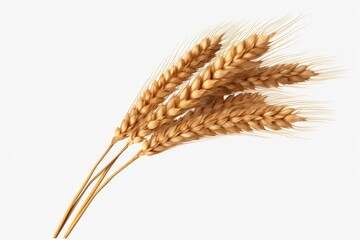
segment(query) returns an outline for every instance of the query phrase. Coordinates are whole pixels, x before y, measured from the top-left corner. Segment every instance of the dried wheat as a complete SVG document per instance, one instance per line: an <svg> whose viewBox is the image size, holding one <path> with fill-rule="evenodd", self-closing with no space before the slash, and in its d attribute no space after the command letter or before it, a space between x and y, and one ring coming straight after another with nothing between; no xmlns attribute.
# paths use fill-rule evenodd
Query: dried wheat
<svg viewBox="0 0 360 240"><path fill-rule="evenodd" d="M270 49L274 33L268 34L263 28L239 42L239 38L230 34L232 45L223 47L222 54L217 54L222 47L223 34L205 38L190 50L172 66L164 72L143 92L130 109L117 129L110 145L100 159L95 165L70 205L54 236L56 237L68 219L70 215L91 183L98 180L83 204L66 232L65 237L69 235L96 195L120 172L141 156L157 154L185 143L207 137L245 132L260 131L276 131L287 128L292 128L295 122L306 121L304 117L300 116L297 110L283 105L270 105L265 96L258 93L242 92L251 89L275 87L303 82L318 74L306 65L296 64L279 64L271 66L264 66L260 58ZM142 147L138 153L106 179L105 177L122 152L131 144L142 142ZM127 137L131 137L124 148L101 170L91 178L96 168L115 143ZM281 38L288 36L280 34Z"/></svg>

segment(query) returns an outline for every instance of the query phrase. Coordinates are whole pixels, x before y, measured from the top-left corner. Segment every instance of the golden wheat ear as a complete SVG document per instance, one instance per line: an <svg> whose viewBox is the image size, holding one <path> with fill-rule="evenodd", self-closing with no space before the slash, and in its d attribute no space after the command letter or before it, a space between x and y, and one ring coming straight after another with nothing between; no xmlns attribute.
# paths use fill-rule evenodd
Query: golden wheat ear
<svg viewBox="0 0 360 240"><path fill-rule="evenodd" d="M143 144L142 151L142 155L153 155L164 151L187 142L197 140L206 137L238 133L246 131L261 130L280 130L284 128L291 128L294 122L305 121L305 119L297 114L295 109L280 105L270 105L264 102L260 95L254 95L254 101L243 101L242 96L230 96L229 100L218 101L216 109L208 111L199 112L191 117L186 117L178 119L172 124L157 131L151 136L149 140L145 140Z"/></svg>
<svg viewBox="0 0 360 240"><path fill-rule="evenodd" d="M238 92L259 88L267 88L278 87L282 85L290 85L307 81L307 80L318 75L318 73L313 70L309 69L309 66L305 65L295 64L276 64L278 65L260 67L257 69L250 70L243 73L234 75L229 83L225 85L219 86L215 93L220 95L231 94Z"/></svg>

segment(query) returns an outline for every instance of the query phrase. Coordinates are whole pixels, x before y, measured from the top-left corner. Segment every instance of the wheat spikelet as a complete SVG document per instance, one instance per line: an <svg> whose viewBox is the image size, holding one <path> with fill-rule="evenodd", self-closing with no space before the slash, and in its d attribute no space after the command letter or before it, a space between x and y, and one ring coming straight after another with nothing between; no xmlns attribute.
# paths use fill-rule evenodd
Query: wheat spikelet
<svg viewBox="0 0 360 240"><path fill-rule="evenodd" d="M309 69L307 65L291 64L280 64L269 67L267 66L245 72L246 73L237 74L233 76L234 80L230 83L225 85L220 86L215 93L221 95L230 94L241 91L252 89L259 87L269 88L272 87L277 87L280 85L288 85L307 81L312 77L313 77L319 74L314 71Z"/></svg>
<svg viewBox="0 0 360 240"><path fill-rule="evenodd" d="M159 153L186 142L196 140L208 136L214 136L222 134L239 133L243 131L264 130L268 129L275 130L279 130L283 128L290 128L294 122L306 120L295 113L295 109L279 105L269 105L263 102L253 102L251 106L233 105L231 107L227 106L225 99L223 108L219 103L219 108L212 111L203 113L190 118L179 119L174 123L155 132L149 140L144 140L142 148L142 154L147 155L151 155Z"/></svg>
<svg viewBox="0 0 360 240"><path fill-rule="evenodd" d="M231 47L224 55L220 56L211 64L187 86L178 93L172 96L167 103L159 106L153 114L149 115L145 122L132 132L131 139L134 142L141 142L148 135L154 131L158 127L170 122L176 117L182 114L187 110L200 104L204 97L213 93L215 88L230 81L229 77L241 72L258 67L259 62L251 62L265 53L269 48L270 40L274 33L269 35L252 35L246 39Z"/></svg>
<svg viewBox="0 0 360 240"><path fill-rule="evenodd" d="M151 84L149 88L145 90L140 98L136 102L126 115L119 127L116 130L114 141L117 141L129 136L130 131L135 127L136 123L144 118L148 113L156 108L159 104L163 102L165 98L175 91L175 89L185 81L200 68L202 67L214 57L216 53L221 47L221 40L224 35L218 35L212 38L208 37L204 38L200 43L196 45L189 51L177 63L161 74L159 78Z"/></svg>

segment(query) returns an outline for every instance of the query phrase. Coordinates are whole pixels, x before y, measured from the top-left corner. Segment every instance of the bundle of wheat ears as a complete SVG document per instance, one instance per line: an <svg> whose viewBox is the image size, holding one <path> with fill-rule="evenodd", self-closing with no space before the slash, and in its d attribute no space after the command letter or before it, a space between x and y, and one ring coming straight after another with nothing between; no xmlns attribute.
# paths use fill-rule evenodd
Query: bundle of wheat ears
<svg viewBox="0 0 360 240"><path fill-rule="evenodd" d="M94 198L115 176L140 157L157 154L184 143L211 136L218 136L228 134L240 134L244 132L276 132L285 129L293 128L295 123L309 120L307 116L302 114L296 107L286 105L292 102L284 97L281 102L272 103L268 96L264 94L262 90L277 88L284 85L291 85L307 81L311 79L315 80L319 77L320 71L315 71L316 64L306 64L298 62L286 62L292 58L276 57L271 53L283 46L294 28L296 20L281 21L277 20L266 24L241 28L236 25L224 25L211 30L207 31L197 38L197 43L188 50L179 58L169 62L162 67L162 71L147 85L131 107L125 117L117 128L109 146L91 170L69 206L53 237L57 237L91 184L95 183L64 235L67 238ZM123 152L131 145L137 143L142 144L136 155L106 178L111 168ZM126 144L119 153L100 170L95 174L99 165L116 143L127 138Z"/></svg>

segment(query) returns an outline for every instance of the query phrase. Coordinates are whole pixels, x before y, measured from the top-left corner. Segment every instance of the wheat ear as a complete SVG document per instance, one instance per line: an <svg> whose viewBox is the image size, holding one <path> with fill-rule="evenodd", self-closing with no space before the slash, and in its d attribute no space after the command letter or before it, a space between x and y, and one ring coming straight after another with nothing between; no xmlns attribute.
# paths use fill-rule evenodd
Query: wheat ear
<svg viewBox="0 0 360 240"><path fill-rule="evenodd" d="M306 119L295 114L295 109L279 105L267 105L269 104L258 102L260 103L253 103L252 106L247 106L235 105L229 108L219 108L219 110L198 115L190 119L179 119L175 123L161 129L153 134L149 140L144 140L142 150L145 155L153 155L164 151L168 149L186 142L199 139L206 136L214 136L222 134L237 133L245 131L262 130L270 129L271 130L279 130L283 128L291 128L293 123L299 121L303 121Z"/></svg>
<svg viewBox="0 0 360 240"><path fill-rule="evenodd" d="M273 87L277 87L281 85L289 85L297 83L304 82L319 74L312 70L306 65L292 64L278 64L270 67L266 66L262 67L239 74L232 76L233 80L228 84L219 86L217 90L214 94L222 95L235 93L241 91L258 88L259 87L268 88Z"/></svg>

